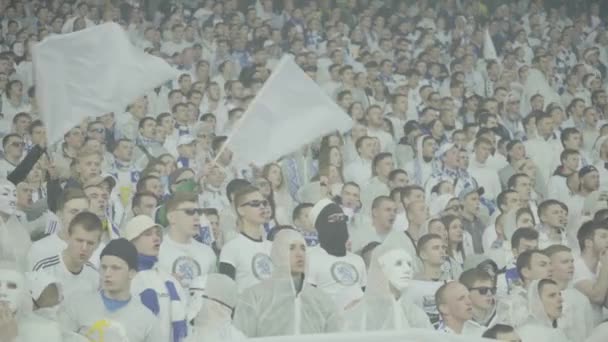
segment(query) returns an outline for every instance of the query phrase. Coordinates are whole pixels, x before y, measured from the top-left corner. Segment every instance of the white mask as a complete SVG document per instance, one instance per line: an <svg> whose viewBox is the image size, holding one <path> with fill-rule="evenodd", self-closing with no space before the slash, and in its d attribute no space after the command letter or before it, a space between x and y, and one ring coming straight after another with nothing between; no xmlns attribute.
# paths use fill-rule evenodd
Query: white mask
<svg viewBox="0 0 608 342"><path fill-rule="evenodd" d="M408 287L410 282L413 277L413 262L411 257L404 249L394 249L380 256L378 260L383 272L388 279L391 285L400 291Z"/></svg>
<svg viewBox="0 0 608 342"><path fill-rule="evenodd" d="M0 269L0 302L5 302L13 313L16 313L19 306L24 289L24 279L23 275L18 272L14 270L8 269Z"/></svg>
<svg viewBox="0 0 608 342"><path fill-rule="evenodd" d="M13 215L16 210L16 190L15 186L11 183L7 181L2 181L4 182L0 182L0 211L9 215Z"/></svg>

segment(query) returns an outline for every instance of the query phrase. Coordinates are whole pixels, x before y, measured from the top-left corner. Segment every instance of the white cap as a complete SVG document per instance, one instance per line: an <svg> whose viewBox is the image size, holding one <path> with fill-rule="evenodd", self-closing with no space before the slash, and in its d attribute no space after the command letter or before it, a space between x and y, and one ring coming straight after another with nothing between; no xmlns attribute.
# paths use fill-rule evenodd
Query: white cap
<svg viewBox="0 0 608 342"><path fill-rule="evenodd" d="M138 237L144 232L149 229L155 227L161 228L161 226L155 223L153 219L146 215L138 215L130 220L126 225L124 238L130 241L134 240Z"/></svg>
<svg viewBox="0 0 608 342"><path fill-rule="evenodd" d="M39 299L43 291L48 287L54 283L57 287L60 291L60 284L58 280L55 276L48 272L26 272L26 277L31 297L35 300Z"/></svg>
<svg viewBox="0 0 608 342"><path fill-rule="evenodd" d="M188 135L183 135L178 138L177 146L186 145L188 145L194 142L195 140L193 136L186 134Z"/></svg>
<svg viewBox="0 0 608 342"><path fill-rule="evenodd" d="M334 202L329 199L325 198L318 201L309 212L309 218L310 218L313 225L315 225L317 219L322 210L327 206L334 203Z"/></svg>

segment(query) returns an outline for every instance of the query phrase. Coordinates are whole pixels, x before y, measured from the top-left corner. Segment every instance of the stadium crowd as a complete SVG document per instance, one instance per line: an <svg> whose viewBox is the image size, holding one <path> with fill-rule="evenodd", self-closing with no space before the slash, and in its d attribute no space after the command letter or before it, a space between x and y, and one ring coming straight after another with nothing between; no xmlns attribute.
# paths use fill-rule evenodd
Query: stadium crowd
<svg viewBox="0 0 608 342"><path fill-rule="evenodd" d="M512 341L608 341L608 1L558 0L146 0L0 0L0 299L0 342L52 341L151 342L232 341L271 336L372 331L436 330L433 341L443 341L444 334ZM32 51L37 43L109 22L122 25L133 45L178 69L180 76L142 95L121 111L77 121L59 142L47 142L45 121L36 100L36 82ZM264 166L233 157L229 143L251 103L282 58L291 58L342 109L332 114L352 117L352 131L324 136ZM280 128L268 124L271 129L255 132L261 139ZM96 82L94 74L82 76Z"/></svg>

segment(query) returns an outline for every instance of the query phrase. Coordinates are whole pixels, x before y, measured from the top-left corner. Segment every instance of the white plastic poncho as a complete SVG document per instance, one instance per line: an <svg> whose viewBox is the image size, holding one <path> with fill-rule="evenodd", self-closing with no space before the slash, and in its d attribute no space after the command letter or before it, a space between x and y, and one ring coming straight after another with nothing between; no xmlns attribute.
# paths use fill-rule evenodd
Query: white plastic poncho
<svg viewBox="0 0 608 342"><path fill-rule="evenodd" d="M277 336L336 332L342 329L342 318L335 304L324 292L302 281L302 288L298 293L291 274L290 257L290 246L297 242L306 244L304 239L300 233L291 229L285 229L278 232L274 239L271 251L271 256L274 266L272 277L242 293L234 317L235 326L249 337Z"/></svg>
<svg viewBox="0 0 608 342"><path fill-rule="evenodd" d="M234 307L236 301L237 291L236 283L224 274L211 274L206 278L205 291L205 295L195 305L201 305L194 322L193 332L187 339L188 342L208 341L224 341L228 342L237 341L243 341L247 338L240 331L233 326L231 317Z"/></svg>
<svg viewBox="0 0 608 342"><path fill-rule="evenodd" d="M594 313L589 301L588 298L575 288L568 288L561 292L564 300L562 317L558 321L558 326L571 341L583 341L589 336L590 336L594 327Z"/></svg>
<svg viewBox="0 0 608 342"><path fill-rule="evenodd" d="M561 330L553 327L552 322L546 313L539 292L539 280L533 280L529 286L527 295L528 301L528 308L530 315L524 324L518 328L518 332L523 341L546 342L567 342L569 341Z"/></svg>
<svg viewBox="0 0 608 342"><path fill-rule="evenodd" d="M394 294L392 286L380 263L380 258L393 251L401 250L409 254L409 251L404 248L408 241L398 241L407 239L404 233L392 235L392 239L387 239L374 250L369 271L369 279L363 299L354 307L345 314L345 326L348 331L402 330L413 328L433 329L426 312L405 298L402 291L398 300ZM412 260L411 266L414 267L415 256L410 256Z"/></svg>

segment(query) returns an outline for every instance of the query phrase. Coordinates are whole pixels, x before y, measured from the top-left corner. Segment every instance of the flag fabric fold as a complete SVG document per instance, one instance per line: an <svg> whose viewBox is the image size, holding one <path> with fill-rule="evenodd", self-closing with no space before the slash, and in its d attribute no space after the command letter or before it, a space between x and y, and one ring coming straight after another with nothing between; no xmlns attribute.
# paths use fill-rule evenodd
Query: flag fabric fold
<svg viewBox="0 0 608 342"><path fill-rule="evenodd" d="M252 163L261 166L293 152L320 137L335 131L345 132L352 128L352 119L295 63L292 57L286 56L280 60L273 72L236 126L224 147L232 151L237 165L248 165Z"/></svg>
<svg viewBox="0 0 608 342"><path fill-rule="evenodd" d="M177 76L179 72L162 59L146 53L133 46L124 30L117 23L107 23L80 31L50 37L34 46L32 52L36 84L36 99L47 130L47 138L50 144L60 141L65 133L88 117L101 115L112 112L123 113L127 105L146 92Z"/></svg>

